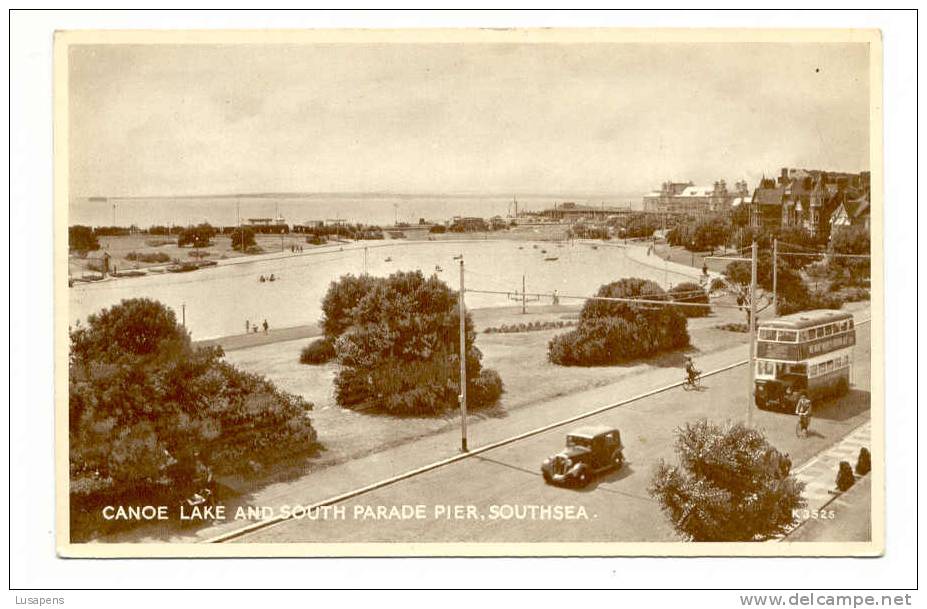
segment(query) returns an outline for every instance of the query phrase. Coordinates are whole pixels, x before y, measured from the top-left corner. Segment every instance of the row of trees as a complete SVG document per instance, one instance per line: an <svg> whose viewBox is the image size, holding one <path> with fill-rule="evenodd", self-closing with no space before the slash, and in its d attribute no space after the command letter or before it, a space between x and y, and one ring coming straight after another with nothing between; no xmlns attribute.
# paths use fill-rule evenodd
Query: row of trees
<svg viewBox="0 0 927 609"><path fill-rule="evenodd" d="M301 362L313 364L335 359L340 366L335 381L335 396L339 405L349 408L400 415L435 415L457 408L460 383L459 341L460 336L457 294L437 277L425 278L420 271L394 273L387 278L347 275L332 284L322 302L324 338L314 341L302 353ZM468 406L477 409L495 404L503 391L502 380L495 371L481 368L482 354L474 344L475 336L472 320L468 314L465 319Z"/></svg>

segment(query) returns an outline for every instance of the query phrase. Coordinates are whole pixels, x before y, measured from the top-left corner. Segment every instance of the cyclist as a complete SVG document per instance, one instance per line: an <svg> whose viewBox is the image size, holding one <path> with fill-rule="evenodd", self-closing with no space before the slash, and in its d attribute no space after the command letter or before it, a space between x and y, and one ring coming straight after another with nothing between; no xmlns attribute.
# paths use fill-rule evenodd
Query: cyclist
<svg viewBox="0 0 927 609"><path fill-rule="evenodd" d="M800 427L803 433L807 433L808 429L810 426L812 403L810 399L804 393L800 395L797 403L795 412L799 417L799 421Z"/></svg>
<svg viewBox="0 0 927 609"><path fill-rule="evenodd" d="M700 375L700 371L695 368L694 363L691 356L685 356L685 369L687 377L688 382L690 385L694 385L696 378Z"/></svg>

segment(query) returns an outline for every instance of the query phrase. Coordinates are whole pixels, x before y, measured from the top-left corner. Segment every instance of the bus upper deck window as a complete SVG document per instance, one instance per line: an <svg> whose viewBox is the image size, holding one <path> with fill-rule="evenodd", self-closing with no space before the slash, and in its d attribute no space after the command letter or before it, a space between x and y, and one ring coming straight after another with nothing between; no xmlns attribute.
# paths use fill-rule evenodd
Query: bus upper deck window
<svg viewBox="0 0 927 609"><path fill-rule="evenodd" d="M825 336L829 336L833 334L833 324L829 324L824 327L825 335Z"/></svg>
<svg viewBox="0 0 927 609"><path fill-rule="evenodd" d="M793 343L797 341L797 332L792 330L780 330L778 334L778 342L786 342Z"/></svg>
<svg viewBox="0 0 927 609"><path fill-rule="evenodd" d="M759 331L759 340L774 341L776 337L776 332L774 329L762 328Z"/></svg>

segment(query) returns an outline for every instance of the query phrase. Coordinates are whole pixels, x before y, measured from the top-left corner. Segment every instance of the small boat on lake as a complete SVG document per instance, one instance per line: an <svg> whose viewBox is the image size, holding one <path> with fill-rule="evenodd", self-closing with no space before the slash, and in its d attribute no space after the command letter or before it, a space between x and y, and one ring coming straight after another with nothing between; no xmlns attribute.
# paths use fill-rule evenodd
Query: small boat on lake
<svg viewBox="0 0 927 609"><path fill-rule="evenodd" d="M453 257L454 260L459 260L463 258L463 255L461 254L458 255Z"/></svg>
<svg viewBox="0 0 927 609"><path fill-rule="evenodd" d="M436 265L435 267L435 271L438 272L442 272L443 270L443 269L440 265Z"/></svg>
<svg viewBox="0 0 927 609"><path fill-rule="evenodd" d="M390 257L388 257L383 260L386 262L391 262L392 260L392 258Z"/></svg>
<svg viewBox="0 0 927 609"><path fill-rule="evenodd" d="M549 256L544 258L545 261L557 261L559 258L555 256Z"/></svg>

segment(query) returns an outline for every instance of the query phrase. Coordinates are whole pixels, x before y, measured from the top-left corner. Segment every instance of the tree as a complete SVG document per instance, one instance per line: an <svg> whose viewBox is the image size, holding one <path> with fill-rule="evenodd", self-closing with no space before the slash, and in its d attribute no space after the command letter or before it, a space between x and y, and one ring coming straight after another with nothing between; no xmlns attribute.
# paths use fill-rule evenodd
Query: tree
<svg viewBox="0 0 927 609"><path fill-rule="evenodd" d="M554 364L588 366L617 364L628 360L688 346L687 318L675 307L653 304L639 304L601 300L588 300L582 309L578 326L572 331L554 337L548 344L548 358ZM596 296L608 298L633 298L668 301L670 297L656 282L635 278L626 278L600 287Z"/></svg>
<svg viewBox="0 0 927 609"><path fill-rule="evenodd" d="M460 330L457 294L435 276L426 279L420 271L395 273L386 278L348 275L333 283L324 299L322 324L327 340L332 341L340 369L335 380L336 401L343 407L405 415L434 415L456 408L460 385L459 343ZM468 406L478 408L495 404L502 392L502 380L493 371L481 369L482 353L474 346L475 334L469 313L465 318Z"/></svg>
<svg viewBox="0 0 927 609"><path fill-rule="evenodd" d="M246 251L250 248L256 245L254 231L248 227L243 227L234 230L231 234L231 240L233 249L237 251Z"/></svg>
<svg viewBox="0 0 927 609"><path fill-rule="evenodd" d="M183 247L187 245L191 245L195 248L201 248L210 246L210 241L219 231L207 223L203 223L194 227L188 227L181 232L178 238L178 247Z"/></svg>
<svg viewBox="0 0 927 609"><path fill-rule="evenodd" d="M805 485L791 476L791 460L771 446L761 432L741 424L721 426L703 419L677 430L675 445L680 464L673 466L661 461L653 475L649 488L649 494L657 500L679 534L693 541L755 541L785 532L793 522L793 511L806 505L801 494Z"/></svg>
<svg viewBox="0 0 927 609"><path fill-rule="evenodd" d="M197 490L205 472L241 475L257 473L274 464L300 460L317 449L316 434L307 415L313 406L296 396L282 392L262 377L240 371L223 360L221 347L196 348L170 308L150 299L131 299L87 317L87 326L79 325L70 332L69 389L69 440L72 511L114 502L170 502Z"/></svg>
<svg viewBox="0 0 927 609"><path fill-rule="evenodd" d="M863 226L851 226L849 227L841 227L832 234L829 252L831 256L828 263L829 269L834 278L842 278L845 282L857 284L870 277L870 258L855 258L835 256L834 254L855 255L870 255L871 248L869 230Z"/></svg>
<svg viewBox="0 0 927 609"><path fill-rule="evenodd" d="M68 236L69 240L69 249L76 252L83 253L90 251L97 251L100 247L99 242L92 228L88 226L79 225L69 226Z"/></svg>

